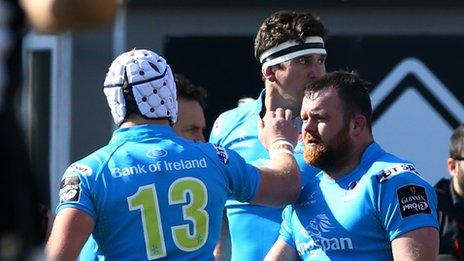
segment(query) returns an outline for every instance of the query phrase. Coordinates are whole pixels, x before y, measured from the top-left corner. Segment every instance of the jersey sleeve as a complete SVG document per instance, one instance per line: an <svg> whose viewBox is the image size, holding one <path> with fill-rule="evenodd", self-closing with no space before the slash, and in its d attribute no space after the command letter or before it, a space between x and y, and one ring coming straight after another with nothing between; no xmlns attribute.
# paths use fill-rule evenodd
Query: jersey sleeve
<svg viewBox="0 0 464 261"><path fill-rule="evenodd" d="M91 167L85 164L79 163L72 163L67 169L64 174L60 184L59 199L59 203L56 209L56 213L65 208L75 208L84 211L95 219L96 218L96 214L94 206L92 199L90 187L91 179L88 178L92 176L93 172Z"/></svg>
<svg viewBox="0 0 464 261"><path fill-rule="evenodd" d="M224 113L222 113L215 121L212 128L209 139L209 142L213 144L223 145L222 142L222 136L224 135L223 124Z"/></svg>
<svg viewBox="0 0 464 261"><path fill-rule="evenodd" d="M292 213L293 209L291 205L287 205L289 206L286 206L282 213L282 220L281 227L279 233L278 239L281 240L285 242L292 247L296 249L295 243L293 238L293 232L291 223L292 217Z"/></svg>
<svg viewBox="0 0 464 261"><path fill-rule="evenodd" d="M230 196L239 201L244 202L248 202L255 198L259 189L260 183L261 182L259 170L250 164L246 163L244 159L237 153L231 150L222 147L218 145L213 145L217 156L220 162L219 165L225 174L230 192Z"/></svg>
<svg viewBox="0 0 464 261"><path fill-rule="evenodd" d="M420 228L427 227L433 227L438 229L437 211L437 200L434 188L419 176L412 164L401 164L385 169L379 173L373 182L377 182L378 196L377 207L380 214L380 219L391 241L401 235Z"/></svg>

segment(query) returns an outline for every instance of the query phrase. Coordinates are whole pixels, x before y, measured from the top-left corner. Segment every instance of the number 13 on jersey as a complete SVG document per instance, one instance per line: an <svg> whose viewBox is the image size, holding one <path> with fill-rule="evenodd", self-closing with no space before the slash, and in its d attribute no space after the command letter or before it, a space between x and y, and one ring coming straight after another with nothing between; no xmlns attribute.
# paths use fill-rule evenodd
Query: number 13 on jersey
<svg viewBox="0 0 464 261"><path fill-rule="evenodd" d="M180 250L189 252L201 248L205 243L208 237L209 219L209 215L204 209L208 203L207 188L201 180L191 177L185 177L176 180L170 185L168 195L168 201L169 205L183 204L182 209L184 220L190 220L193 224L192 233L190 233L189 224L178 225L171 227L171 233L174 243ZM158 198L156 189L154 184L139 187L135 194L127 198L130 211L140 211L143 227L147 256L149 260L165 257L167 256L165 242ZM187 202L188 194L191 202Z"/></svg>

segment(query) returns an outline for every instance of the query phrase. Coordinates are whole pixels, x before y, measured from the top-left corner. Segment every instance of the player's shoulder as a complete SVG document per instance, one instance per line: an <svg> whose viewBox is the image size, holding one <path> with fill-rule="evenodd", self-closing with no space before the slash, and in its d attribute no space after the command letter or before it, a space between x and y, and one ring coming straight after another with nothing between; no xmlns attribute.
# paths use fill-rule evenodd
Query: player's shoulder
<svg viewBox="0 0 464 261"><path fill-rule="evenodd" d="M375 160L367 172L370 177L372 183L381 185L389 183L397 183L399 184L409 182L417 183L422 184L428 184L421 176L421 175L415 164L407 160L402 159L392 154L386 152Z"/></svg>
<svg viewBox="0 0 464 261"><path fill-rule="evenodd" d="M78 175L84 177L90 177L96 175L104 166L108 161L111 156L114 149L111 148L111 146L106 146L97 150L92 153L81 159L76 161L69 165L64 174L64 177L71 176L76 176Z"/></svg>
<svg viewBox="0 0 464 261"><path fill-rule="evenodd" d="M215 165L223 166L224 165L228 165L230 160L230 156L234 157L234 152L218 144L206 143L200 143L202 142L198 143L193 144L193 145L209 158L210 161L214 162Z"/></svg>
<svg viewBox="0 0 464 261"><path fill-rule="evenodd" d="M257 114L258 106L259 108L257 101L251 101L240 106L224 112L219 115L215 121L211 132L211 136L210 141L214 142L218 141L222 137L228 136L236 127L241 125L248 120Z"/></svg>
<svg viewBox="0 0 464 261"><path fill-rule="evenodd" d="M71 201L78 201L80 197L81 193L81 184L90 182L91 184L95 180L98 175L100 168L101 170L103 156L100 149L81 159L74 162L68 166L63 175L61 180L60 187L60 203Z"/></svg>

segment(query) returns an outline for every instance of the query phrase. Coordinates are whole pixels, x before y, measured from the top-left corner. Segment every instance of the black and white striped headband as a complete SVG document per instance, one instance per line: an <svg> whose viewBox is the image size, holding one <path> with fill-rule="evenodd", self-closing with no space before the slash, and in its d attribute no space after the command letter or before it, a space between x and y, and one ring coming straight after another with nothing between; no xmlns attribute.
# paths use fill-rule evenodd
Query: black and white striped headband
<svg viewBox="0 0 464 261"><path fill-rule="evenodd" d="M316 36L312 36L305 39L304 43L302 43L292 40L287 41L269 49L262 53L260 57L260 61L263 68L275 65L292 59L303 55L312 54L327 54L322 37Z"/></svg>

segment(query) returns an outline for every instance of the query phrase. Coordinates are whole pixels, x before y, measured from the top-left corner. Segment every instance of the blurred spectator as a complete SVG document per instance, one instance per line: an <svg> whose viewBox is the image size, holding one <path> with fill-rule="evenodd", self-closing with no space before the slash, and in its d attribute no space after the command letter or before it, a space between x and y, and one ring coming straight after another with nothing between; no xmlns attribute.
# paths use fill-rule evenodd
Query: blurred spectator
<svg viewBox="0 0 464 261"><path fill-rule="evenodd" d="M464 261L464 124L456 128L450 139L449 156L447 163L448 169L451 179L441 179L435 186L438 198L438 214L440 226L440 260L454 260Z"/></svg>

